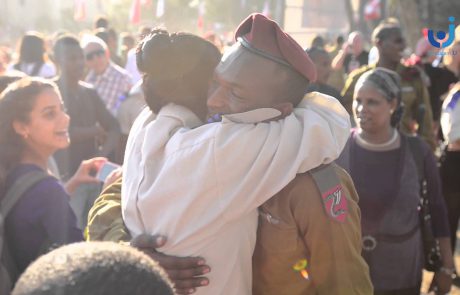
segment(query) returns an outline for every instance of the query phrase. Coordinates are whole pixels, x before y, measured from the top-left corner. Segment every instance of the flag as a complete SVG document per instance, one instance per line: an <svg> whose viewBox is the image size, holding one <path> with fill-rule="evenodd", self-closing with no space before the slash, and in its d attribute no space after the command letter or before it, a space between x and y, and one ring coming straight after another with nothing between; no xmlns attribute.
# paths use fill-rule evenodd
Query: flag
<svg viewBox="0 0 460 295"><path fill-rule="evenodd" d="M381 9L380 0L371 0L365 5L364 12L364 16L366 20L376 20L380 18L381 16Z"/></svg>
<svg viewBox="0 0 460 295"><path fill-rule="evenodd" d="M130 22L133 24L139 24L141 19L141 0L133 0L131 7L130 14Z"/></svg>
<svg viewBox="0 0 460 295"><path fill-rule="evenodd" d="M156 13L156 17L159 18L163 16L165 12L165 5L164 0L158 0L157 5Z"/></svg>
<svg viewBox="0 0 460 295"><path fill-rule="evenodd" d="M264 6L262 12L263 15L267 17L270 17L270 7L269 2L268 0L264 2Z"/></svg>
<svg viewBox="0 0 460 295"><path fill-rule="evenodd" d="M82 21L86 19L86 0L75 0L74 15L74 20L78 21Z"/></svg>
<svg viewBox="0 0 460 295"><path fill-rule="evenodd" d="M204 30L204 16L206 12L205 3L204 1L200 1L199 5L198 6L198 19L197 24L198 28L202 31Z"/></svg>

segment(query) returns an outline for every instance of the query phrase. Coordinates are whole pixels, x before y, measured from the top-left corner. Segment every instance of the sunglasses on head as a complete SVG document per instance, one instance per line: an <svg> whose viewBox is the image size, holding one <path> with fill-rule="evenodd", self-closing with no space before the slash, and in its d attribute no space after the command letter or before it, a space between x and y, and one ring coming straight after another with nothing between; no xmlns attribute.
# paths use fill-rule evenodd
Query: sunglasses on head
<svg viewBox="0 0 460 295"><path fill-rule="evenodd" d="M105 55L105 50L101 49L97 50L96 50L86 54L85 57L85 58L87 61L91 61L94 57L98 57L104 55Z"/></svg>

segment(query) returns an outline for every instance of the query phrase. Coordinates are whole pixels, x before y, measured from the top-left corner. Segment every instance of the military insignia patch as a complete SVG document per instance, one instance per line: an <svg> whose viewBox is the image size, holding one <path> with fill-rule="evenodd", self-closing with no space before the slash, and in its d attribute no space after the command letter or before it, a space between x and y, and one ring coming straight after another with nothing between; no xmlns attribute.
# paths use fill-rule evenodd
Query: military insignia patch
<svg viewBox="0 0 460 295"><path fill-rule="evenodd" d="M327 192L322 194L323 203L325 207L326 213L332 218L337 221L342 223L345 222L348 210L346 197L344 193L341 185L338 185Z"/></svg>

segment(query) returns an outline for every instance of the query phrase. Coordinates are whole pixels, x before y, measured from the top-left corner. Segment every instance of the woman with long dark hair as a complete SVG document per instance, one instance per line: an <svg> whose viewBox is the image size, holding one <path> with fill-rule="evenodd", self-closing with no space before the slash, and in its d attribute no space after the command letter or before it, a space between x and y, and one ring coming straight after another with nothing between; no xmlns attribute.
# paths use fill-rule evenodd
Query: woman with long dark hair
<svg viewBox="0 0 460 295"><path fill-rule="evenodd" d="M18 61L10 66L8 70L16 70L24 73L29 76L39 77L46 78L53 78L56 74L56 70L55 66L51 63L47 61L46 54L45 39L41 34L37 32L32 31L26 33L21 40L19 48L19 56Z"/></svg>
<svg viewBox="0 0 460 295"><path fill-rule="evenodd" d="M2 206L7 195L28 175L37 174L43 175L39 181L30 185L25 192L17 198L4 218L5 239L7 248L13 260L12 264L17 274L23 272L27 266L41 254L53 247L78 241L83 239L81 230L77 228L75 216L69 204L68 195L79 183L95 180L89 174L90 169L95 169L104 159L94 159L83 162L79 170L69 182L64 186L48 172L48 160L55 151L65 148L69 145L68 129L69 125L69 116L65 113L59 91L54 83L40 78L25 77L9 85L0 95L0 199Z"/></svg>

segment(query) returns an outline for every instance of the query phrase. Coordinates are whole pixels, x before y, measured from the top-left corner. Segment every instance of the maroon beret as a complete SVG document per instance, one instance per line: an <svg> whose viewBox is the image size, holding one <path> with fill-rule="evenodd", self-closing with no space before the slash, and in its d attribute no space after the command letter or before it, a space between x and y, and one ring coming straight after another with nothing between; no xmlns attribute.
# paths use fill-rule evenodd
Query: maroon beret
<svg viewBox="0 0 460 295"><path fill-rule="evenodd" d="M252 14L239 25L235 34L235 40L241 43L242 46L257 54L294 69L311 82L316 81L316 69L314 64L311 60L308 55L296 41L289 35L282 30L275 21L269 19L263 15L258 13Z"/></svg>

